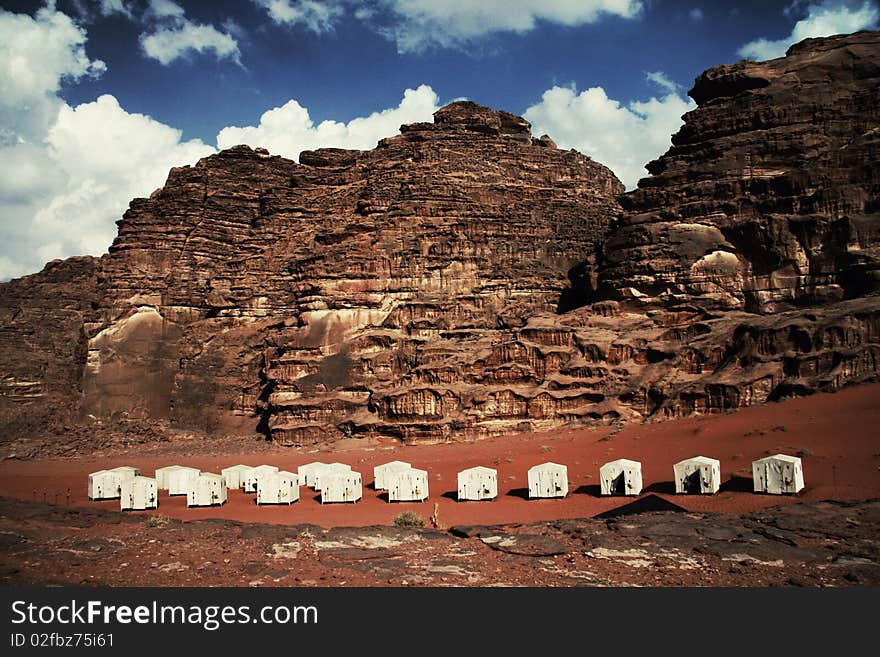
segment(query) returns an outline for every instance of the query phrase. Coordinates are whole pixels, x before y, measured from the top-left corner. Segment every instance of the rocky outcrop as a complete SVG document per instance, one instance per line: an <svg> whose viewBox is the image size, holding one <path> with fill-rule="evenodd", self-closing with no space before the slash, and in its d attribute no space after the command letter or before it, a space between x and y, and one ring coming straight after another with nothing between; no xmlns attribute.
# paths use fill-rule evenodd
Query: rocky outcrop
<svg viewBox="0 0 880 657"><path fill-rule="evenodd" d="M100 308L88 324L89 356L84 375L84 409L99 415L134 407L151 416L167 416L184 426L255 427L284 442L318 441L379 427L393 435L448 436L470 390L482 384L475 351L524 325L530 316L577 303L567 274L577 262L594 258L595 244L619 210L615 198L624 188L608 169L575 152L558 150L548 139L532 139L529 124L518 116L459 101L436 112L434 123L408 125L370 152L325 149L301 154L299 164L246 147L231 148L194 166L172 170L165 186L147 199L136 199L120 223L119 235L100 266Z"/></svg>
<svg viewBox="0 0 880 657"><path fill-rule="evenodd" d="M78 405L82 414L160 419L210 432L260 432L283 444L319 443L347 436L443 441L597 423L618 423L723 411L878 379L880 356L878 149L880 134L880 34L806 40L781 60L717 67L701 75L690 94L700 103L637 190L627 195L609 169L576 152L558 150L549 137L535 138L522 118L462 101L438 110L432 123L408 125L369 152L328 149L304 152L296 163L243 145L171 172L166 185L147 199L133 200L107 256L52 264L41 274L0 286L0 308L11 321L0 350L6 368L5 403L38 405L59 387L55 405ZM28 289L43 290L30 302Z"/></svg>
<svg viewBox="0 0 880 657"><path fill-rule="evenodd" d="M91 256L50 261L41 272L0 285L0 421L5 433L25 433L74 419L80 398L82 374L88 343L83 321L92 312L96 297L95 289L97 260Z"/></svg>
<svg viewBox="0 0 880 657"><path fill-rule="evenodd" d="M600 274L600 290L603 297L650 304L696 304L705 309L737 309L765 313L858 297L880 288L880 32L862 32L853 35L807 40L791 48L786 57L761 63L747 61L711 69L700 75L689 93L700 106L688 114L668 153L646 166L653 175L641 181L637 190L621 199L627 212L607 243Z"/></svg>

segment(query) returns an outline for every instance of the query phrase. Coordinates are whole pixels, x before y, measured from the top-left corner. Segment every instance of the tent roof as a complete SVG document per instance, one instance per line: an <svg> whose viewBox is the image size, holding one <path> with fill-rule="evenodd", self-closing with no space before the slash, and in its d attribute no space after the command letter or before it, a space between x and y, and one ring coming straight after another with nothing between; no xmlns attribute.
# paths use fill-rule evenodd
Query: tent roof
<svg viewBox="0 0 880 657"><path fill-rule="evenodd" d="M497 470L483 466L476 466L461 471L459 474L463 474L472 472L477 473L485 473L497 475Z"/></svg>
<svg viewBox="0 0 880 657"><path fill-rule="evenodd" d="M534 470L549 469L558 469L567 470L567 466L559 464L552 462L546 462L541 464L536 465L529 469L529 473Z"/></svg>
<svg viewBox="0 0 880 657"><path fill-rule="evenodd" d="M782 461L790 463L800 463L801 459L798 457L782 454L775 454L777 455L768 456L764 458L759 459L755 462L764 462L777 460L778 461Z"/></svg>
<svg viewBox="0 0 880 657"><path fill-rule="evenodd" d="M100 470L89 474L89 478L90 477L96 476L104 474L108 474L111 472L107 470Z"/></svg>
<svg viewBox="0 0 880 657"><path fill-rule="evenodd" d="M136 471L139 469L131 466L119 466L114 468L109 469L109 471L114 472L131 472Z"/></svg>
<svg viewBox="0 0 880 657"><path fill-rule="evenodd" d="M283 470L279 470L277 473L278 475L288 477L297 477L298 479L298 474L289 471Z"/></svg>
<svg viewBox="0 0 880 657"><path fill-rule="evenodd" d="M199 475L200 478L207 479L223 479L222 475L214 473L208 472L201 472Z"/></svg>
<svg viewBox="0 0 880 657"><path fill-rule="evenodd" d="M393 461L376 466L375 465L375 469L392 468L411 468L412 466L410 463L402 461Z"/></svg>
<svg viewBox="0 0 880 657"><path fill-rule="evenodd" d="M298 469L307 470L318 468L326 467L328 465L327 463L315 461L316 462L312 462L302 465L298 466Z"/></svg>
<svg viewBox="0 0 880 657"><path fill-rule="evenodd" d="M244 470L253 468L253 466L244 465L242 464L238 464L223 468L220 472L237 471Z"/></svg>
<svg viewBox="0 0 880 657"><path fill-rule="evenodd" d="M176 465L170 465L166 466L163 466L155 469L156 472L162 472L169 471L183 467L184 466Z"/></svg>
<svg viewBox="0 0 880 657"><path fill-rule="evenodd" d="M280 469L276 466L272 465L262 464L251 469L256 470L262 472L276 472Z"/></svg>
<svg viewBox="0 0 880 657"><path fill-rule="evenodd" d="M680 461L674 465L680 465L690 463L698 463L712 465L720 465L720 461L716 459L711 458L702 456L696 456Z"/></svg>
<svg viewBox="0 0 880 657"><path fill-rule="evenodd" d="M629 468L636 467L640 468L641 464L640 462L628 459L622 458L621 459L617 459L604 464L600 469L605 468L611 466L628 467Z"/></svg>

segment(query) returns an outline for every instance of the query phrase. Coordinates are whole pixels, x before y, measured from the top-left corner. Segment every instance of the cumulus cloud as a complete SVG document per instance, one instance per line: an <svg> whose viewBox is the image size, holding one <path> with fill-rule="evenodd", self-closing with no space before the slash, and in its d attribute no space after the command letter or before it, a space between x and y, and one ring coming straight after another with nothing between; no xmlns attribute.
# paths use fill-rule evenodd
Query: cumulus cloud
<svg viewBox="0 0 880 657"><path fill-rule="evenodd" d="M401 124L432 120L432 115L438 108L439 98L430 86L422 85L415 89L406 89L399 105L346 123L327 120L315 125L306 109L295 100L290 100L284 105L265 112L260 118L259 126L227 127L220 131L217 138L218 147L222 149L241 144L267 148L270 152L296 160L301 151L322 147L334 147L360 149L369 149L375 147L379 139L397 134Z"/></svg>
<svg viewBox="0 0 880 657"><path fill-rule="evenodd" d="M844 34L875 27L880 17L877 6L871 2L866 1L862 5L852 8L841 2L829 2L809 5L806 10L807 16L797 22L788 37L777 40L759 39L750 42L741 47L738 52L743 57L759 61L782 57L790 46L806 38L831 36L837 34ZM793 14L799 5L790 5L787 9L786 15Z"/></svg>
<svg viewBox="0 0 880 657"><path fill-rule="evenodd" d="M697 7L698 8L693 8L689 11L688 15L691 21L695 22L699 22L703 20L704 16L702 9Z"/></svg>
<svg viewBox="0 0 880 657"><path fill-rule="evenodd" d="M560 147L575 149L610 167L628 189L633 189L640 178L647 175L644 165L664 153L671 144L671 137L682 124L681 115L697 107L693 101L680 95L670 88L664 97L634 102L624 105L608 96L602 87L594 87L577 94L576 88L555 86L543 94L541 102L529 107L523 116L532 123L534 134L548 133ZM661 79L668 80L664 74Z"/></svg>
<svg viewBox="0 0 880 657"><path fill-rule="evenodd" d="M152 34L141 34L140 41L146 55L166 65L190 53L204 53L213 52L218 59L228 58L240 64L240 52L237 40L227 33L221 32L211 25L194 23L184 18L178 18L170 25L157 28Z"/></svg>
<svg viewBox="0 0 880 657"><path fill-rule="evenodd" d="M315 33L327 32L333 28L333 24L348 13L397 44L399 53L417 53L433 47L462 48L492 34L504 32L522 34L533 30L541 21L571 27L595 22L608 15L628 19L636 18L644 8L641 0L376 0L364 3L351 0L252 0L255 4L264 8L275 23L304 26Z"/></svg>
<svg viewBox="0 0 880 657"><path fill-rule="evenodd" d="M146 11L146 15L158 18L178 17L180 18L184 17L185 13L184 9L171 0L150 0Z"/></svg>
<svg viewBox="0 0 880 657"><path fill-rule="evenodd" d="M394 24L384 32L396 41L398 49L401 53L422 51L432 46L449 47L463 47L480 38L499 32L525 33L533 30L540 21L567 26L577 26L596 22L605 15L631 19L639 15L642 9L641 0L482 0L478 3L458 0L380 0L379 4L392 13L395 19Z"/></svg>
<svg viewBox="0 0 880 657"><path fill-rule="evenodd" d="M275 23L291 25L303 24L310 30L318 34L332 30L334 21L344 14L343 8L339 5L313 0L251 0L257 5L265 9L270 17Z"/></svg>
<svg viewBox="0 0 880 657"><path fill-rule="evenodd" d="M116 233L115 220L121 216L132 198L146 195L163 184L171 167L194 162L215 150L199 140L181 142L181 132L145 115L126 112L112 95L103 95L93 102L82 104L74 108L64 105L47 136L48 154L66 178L66 184L34 215L33 228L36 234L55 237L49 243L58 245L58 251L63 254L80 253L100 254L106 250Z"/></svg>
<svg viewBox="0 0 880 657"><path fill-rule="evenodd" d="M57 94L63 81L71 82L103 73L107 66L85 54L86 33L64 14L45 7L33 17L0 11L0 163L0 280L39 270L47 259L87 253L98 255L107 249L115 233L115 223L134 196L145 196L162 184L170 167L190 163L215 150L197 140L181 143L181 133L146 116L126 112L111 95L71 109Z"/></svg>

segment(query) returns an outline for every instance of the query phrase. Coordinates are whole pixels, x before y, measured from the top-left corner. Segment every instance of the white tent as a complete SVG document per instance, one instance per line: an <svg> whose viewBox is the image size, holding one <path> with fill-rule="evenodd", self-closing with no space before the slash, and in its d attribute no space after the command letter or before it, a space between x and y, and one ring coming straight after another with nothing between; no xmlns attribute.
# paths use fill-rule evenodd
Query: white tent
<svg viewBox="0 0 880 657"><path fill-rule="evenodd" d="M315 491L320 492L322 491L323 483L323 478L327 475L333 473L340 473L351 472L351 466L337 462L328 464L323 467L316 470L314 474L314 483L313 487Z"/></svg>
<svg viewBox="0 0 880 657"><path fill-rule="evenodd" d="M123 481L139 475L140 471L136 468L128 466L124 466L111 469L99 471L89 474L88 481L88 496L90 500L97 500L116 499L121 497L121 486Z"/></svg>
<svg viewBox="0 0 880 657"><path fill-rule="evenodd" d="M271 465L259 465L241 473L240 477L242 488L245 493L257 493L258 482L261 478L279 472L279 467Z"/></svg>
<svg viewBox="0 0 880 657"><path fill-rule="evenodd" d="M529 498L565 498L568 493L568 485L567 466L549 462L531 467L528 471Z"/></svg>
<svg viewBox="0 0 880 657"><path fill-rule="evenodd" d="M600 473L601 495L638 495L642 488L641 462L625 459L617 459L601 466Z"/></svg>
<svg viewBox="0 0 880 657"><path fill-rule="evenodd" d="M361 473L349 470L345 471L338 469L325 471L320 475L321 497L321 503L344 502L356 502L362 498L363 490Z"/></svg>
<svg viewBox="0 0 880 657"><path fill-rule="evenodd" d="M234 489L241 488L243 484L242 479L243 475L253 468L250 466L238 464L221 469L221 474L224 478L228 489Z"/></svg>
<svg viewBox="0 0 880 657"><path fill-rule="evenodd" d="M315 484L315 477L318 471L326 467L328 464L321 462L313 462L299 466L297 472L299 480L299 484L314 488Z"/></svg>
<svg viewBox="0 0 880 657"><path fill-rule="evenodd" d="M298 474L287 471L279 471L262 475L258 480L256 504L290 504L300 499Z"/></svg>
<svg viewBox="0 0 880 657"><path fill-rule="evenodd" d="M219 474L202 472L190 480L190 486L187 493L187 507L202 506L221 506L227 502L227 487L226 482L223 476Z"/></svg>
<svg viewBox="0 0 880 657"><path fill-rule="evenodd" d="M471 500L479 501L496 499L498 493L497 478L497 470L486 467L478 466L458 472L458 501Z"/></svg>
<svg viewBox="0 0 880 657"><path fill-rule="evenodd" d="M721 480L720 469L720 461L707 457L698 456L675 463L673 467L676 493L683 494L693 493L698 494L712 494L718 492Z"/></svg>
<svg viewBox="0 0 880 657"><path fill-rule="evenodd" d="M168 490L168 473L181 468L183 466L177 465L170 465L155 469L155 477L158 489L163 490Z"/></svg>
<svg viewBox="0 0 880 657"><path fill-rule="evenodd" d="M158 507L158 489L156 479L139 475L132 477L123 479L121 483L120 510L137 510L154 509Z"/></svg>
<svg viewBox="0 0 880 657"><path fill-rule="evenodd" d="M168 471L164 474L166 481L169 495L188 495L192 480L199 476L200 470L196 468L187 466L179 466L174 469Z"/></svg>
<svg viewBox="0 0 880 657"><path fill-rule="evenodd" d="M410 468L405 470L396 470L387 474L388 502L400 502L413 501L422 502L429 498L428 471Z"/></svg>
<svg viewBox="0 0 880 657"><path fill-rule="evenodd" d="M391 472L408 469L412 468L411 464L403 461L394 461L383 464L374 467L374 489L379 490L387 490L388 487L387 482L388 476Z"/></svg>
<svg viewBox="0 0 880 657"><path fill-rule="evenodd" d="M795 494L804 488L804 479L802 463L800 458L782 454L778 454L754 461L752 465L754 491L772 494Z"/></svg>

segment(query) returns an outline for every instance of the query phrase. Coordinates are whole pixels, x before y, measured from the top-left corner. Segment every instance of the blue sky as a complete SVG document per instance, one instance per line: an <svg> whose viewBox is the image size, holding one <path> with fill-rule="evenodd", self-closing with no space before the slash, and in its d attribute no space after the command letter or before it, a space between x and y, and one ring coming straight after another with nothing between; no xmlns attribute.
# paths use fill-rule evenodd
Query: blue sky
<svg viewBox="0 0 880 657"><path fill-rule="evenodd" d="M612 168L630 189L644 173L643 165L664 152L684 113L695 106L685 94L700 71L718 64L781 56L789 44L804 38L877 27L877 0L726 2L658 0L244 0L233 1L137 0L0 0L0 280L36 271L50 258L105 251L130 198L147 195L164 182L169 167L189 163L235 143L249 143L295 159L301 150L321 146L369 148L403 123L429 119L438 107L460 97L523 115L532 122L535 134L549 133L561 147L578 149Z"/></svg>

